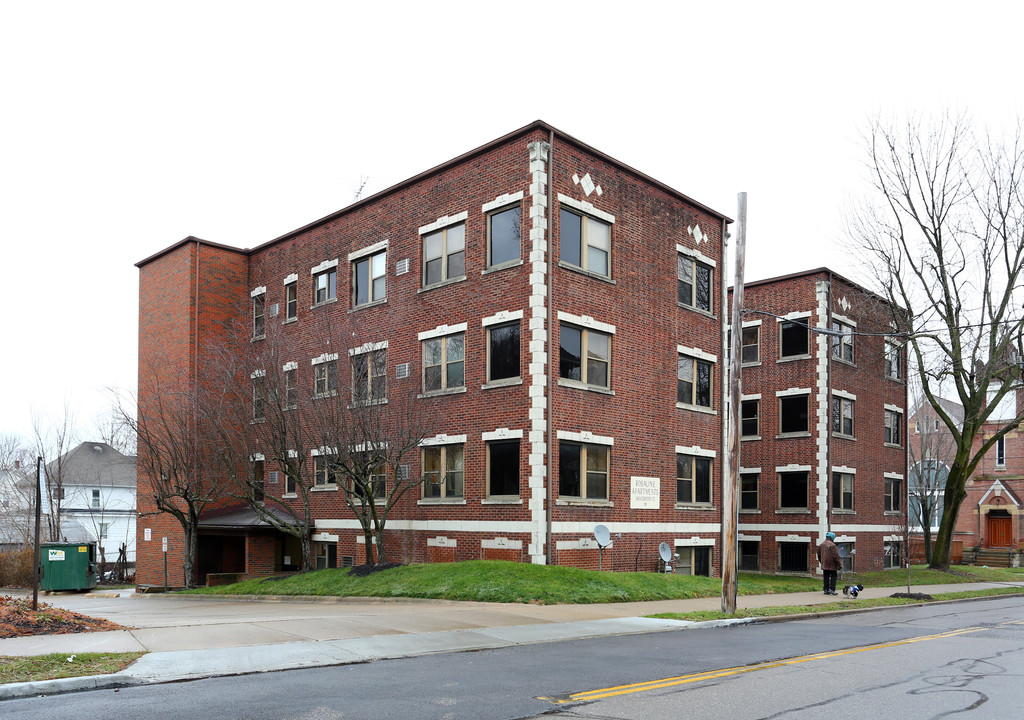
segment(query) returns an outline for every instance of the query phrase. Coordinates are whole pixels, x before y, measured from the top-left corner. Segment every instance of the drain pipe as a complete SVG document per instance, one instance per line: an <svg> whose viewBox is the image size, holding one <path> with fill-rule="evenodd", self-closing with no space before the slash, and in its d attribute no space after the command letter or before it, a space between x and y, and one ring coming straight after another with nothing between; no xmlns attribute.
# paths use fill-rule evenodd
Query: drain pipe
<svg viewBox="0 0 1024 720"><path fill-rule="evenodd" d="M547 221L545 231L545 258L547 266L547 296L548 314L546 326L546 339L548 370L548 392L546 413L545 434L547 444L546 453L546 543L545 562L549 565L553 564L553 556L554 544L552 535L553 517L553 470L552 466L553 448L552 430L553 396L555 386L553 368L555 355L552 346L552 324L554 320L553 299L553 289L554 263L552 257L553 199L554 142L555 136L554 129L549 129L549 139L546 192L547 198Z"/></svg>

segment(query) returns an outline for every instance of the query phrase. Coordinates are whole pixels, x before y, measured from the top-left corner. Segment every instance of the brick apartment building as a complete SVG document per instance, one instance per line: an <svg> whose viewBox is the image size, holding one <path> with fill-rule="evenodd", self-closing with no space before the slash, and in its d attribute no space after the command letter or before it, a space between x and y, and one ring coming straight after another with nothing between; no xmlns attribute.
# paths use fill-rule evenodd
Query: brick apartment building
<svg viewBox="0 0 1024 720"><path fill-rule="evenodd" d="M424 480L421 490L405 495L388 519L388 560L415 562L492 558L621 570L655 570L659 543L668 542L678 552L677 571L718 575L720 552L720 470L723 424L722 400L724 215L538 121L265 244L242 250L188 237L140 263L139 413L154 410L161 390L143 371L154 366L201 383L214 383L212 349L239 357L275 337L283 349L278 368L251 368L253 381L274 370L283 372L289 401L301 413L341 399L430 405L431 430L403 461L402 471ZM859 395L857 439L823 460L817 429L785 443L794 450L786 461L822 473L831 465L857 472L855 515L844 516L843 533L871 552L881 552L883 473L897 472L899 451L882 444L882 403L902 404L902 383L854 380L859 367L828 361L827 344L818 342L803 362L762 364L763 383L781 374L786 387L806 387L811 411L824 422L829 367L844 380L831 386ZM296 566L297 542L256 521L243 507L223 499L200 523L200 573L266 574ZM289 451L311 459L315 548L321 566L362 562L365 545L359 526L318 457L325 449L306 445ZM161 539L167 537L171 584L181 583L181 529L168 515L156 513L139 463L138 583L162 583ZM776 538L799 536L806 546L835 513L777 514L774 495L764 490L759 504L786 530L763 532L758 518L744 514L744 537L761 536L763 564L774 564ZM833 315L831 302L810 277L805 310L822 320ZM613 544L600 552L592 534L598 523L609 527ZM748 442L750 467L781 464L758 455L757 442ZM281 491L275 466L262 467L268 493ZM775 354L774 319L764 337L764 358ZM229 328L240 320L251 323L251 336L240 340ZM881 343L858 340L858 352L882 354ZM811 481L807 497L816 502L821 482ZM765 420L764 435L774 434L774 420Z"/></svg>
<svg viewBox="0 0 1024 720"><path fill-rule="evenodd" d="M739 551L741 569L803 573L817 570L816 548L830 529L837 534L836 542L847 550L846 569L864 571L900 566L906 511L906 420L907 397L905 349L885 333L891 332L892 312L882 299L826 268L745 284L742 330L742 366Z"/></svg>

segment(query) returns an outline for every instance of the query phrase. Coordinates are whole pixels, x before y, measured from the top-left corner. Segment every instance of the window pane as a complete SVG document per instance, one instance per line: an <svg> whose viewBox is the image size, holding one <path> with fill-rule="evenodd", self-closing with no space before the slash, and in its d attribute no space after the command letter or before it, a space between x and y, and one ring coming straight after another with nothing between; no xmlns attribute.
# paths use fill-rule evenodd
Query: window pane
<svg viewBox="0 0 1024 720"><path fill-rule="evenodd" d="M518 377L520 373L520 328L519 324L492 327L490 331L490 380L495 380Z"/></svg>
<svg viewBox="0 0 1024 720"><path fill-rule="evenodd" d="M685 356L678 356L677 375L678 384L677 391L677 401L683 403L689 404L693 402L693 384L694 364L692 358Z"/></svg>
<svg viewBox="0 0 1024 720"><path fill-rule="evenodd" d="M424 363L427 365L439 365L441 361L441 350L442 344L440 338L424 341Z"/></svg>
<svg viewBox="0 0 1024 720"><path fill-rule="evenodd" d="M442 254L442 232L435 232L424 237L424 259L428 261L440 258Z"/></svg>
<svg viewBox="0 0 1024 720"><path fill-rule="evenodd" d="M447 367L447 383L446 387L451 388L457 388L465 385L464 372L464 361L450 362Z"/></svg>
<svg viewBox="0 0 1024 720"><path fill-rule="evenodd" d="M514 260L520 257L521 234L520 207L517 206L490 216L491 264L495 265Z"/></svg>
<svg viewBox="0 0 1024 720"><path fill-rule="evenodd" d="M506 442L493 442L488 444L489 460L489 494L494 496L503 495L519 495L519 472L520 444L518 440Z"/></svg>
<svg viewBox="0 0 1024 720"><path fill-rule="evenodd" d="M424 284L429 285L437 283L441 281L442 260L438 258L438 259L429 260L425 266L425 277Z"/></svg>
<svg viewBox="0 0 1024 720"><path fill-rule="evenodd" d="M607 499L607 489L606 485L607 477L604 473L587 473L587 498L594 499Z"/></svg>
<svg viewBox="0 0 1024 720"><path fill-rule="evenodd" d="M710 311L711 307L711 271L709 267L698 264L696 270L696 295L695 306L701 309Z"/></svg>
<svg viewBox="0 0 1024 720"><path fill-rule="evenodd" d="M449 279L461 277L465 275L465 255L464 251L460 251L449 255L448 259L447 278Z"/></svg>
<svg viewBox="0 0 1024 720"><path fill-rule="evenodd" d="M695 466L695 501L699 503L711 503L711 461L707 458L695 458L694 462Z"/></svg>
<svg viewBox="0 0 1024 720"><path fill-rule="evenodd" d="M450 361L462 360L464 357L464 335L460 334L447 336L446 349L447 359Z"/></svg>
<svg viewBox="0 0 1024 720"><path fill-rule="evenodd" d="M560 325L560 377L575 380L582 380L581 371L582 333L580 329L571 326Z"/></svg>
<svg viewBox="0 0 1024 720"><path fill-rule="evenodd" d="M460 224L448 228L446 232L446 250L449 255L465 250L465 224Z"/></svg>
<svg viewBox="0 0 1024 720"><path fill-rule="evenodd" d="M693 299L693 263L691 259L682 255L677 255L677 262L678 286L678 302L687 305L692 305Z"/></svg>
<svg viewBox="0 0 1024 720"><path fill-rule="evenodd" d="M780 329L781 335L781 356L786 357L802 355L808 354L808 329L803 323L787 322L783 322Z"/></svg>
<svg viewBox="0 0 1024 720"><path fill-rule="evenodd" d="M780 473L780 508L800 508L802 509L807 507L807 473L803 472Z"/></svg>
<svg viewBox="0 0 1024 720"><path fill-rule="evenodd" d="M592 272L606 276L609 274L608 263L608 252L603 250L597 249L593 247L588 247L587 264L587 269Z"/></svg>
<svg viewBox="0 0 1024 720"><path fill-rule="evenodd" d="M353 398L356 400L366 400L368 388L368 373L366 355L358 355L352 357L353 387Z"/></svg>
<svg viewBox="0 0 1024 720"><path fill-rule="evenodd" d="M435 390L439 390L441 387L441 366L425 367L424 376L424 390L428 391Z"/></svg>
<svg viewBox="0 0 1024 720"><path fill-rule="evenodd" d="M572 265L581 266L581 223L583 218L562 208L560 215L560 260Z"/></svg>
<svg viewBox="0 0 1024 720"><path fill-rule="evenodd" d="M703 361L696 361L697 373L696 396L695 402L698 406L711 407L711 364Z"/></svg>
<svg viewBox="0 0 1024 720"><path fill-rule="evenodd" d="M781 416L780 433L803 432L808 431L808 396L780 397Z"/></svg>
<svg viewBox="0 0 1024 720"><path fill-rule="evenodd" d="M369 271L370 267L369 260L361 260L355 264L355 282L356 286L355 293L355 304L364 304L369 301L369 289L370 285L369 278Z"/></svg>
<svg viewBox="0 0 1024 720"><path fill-rule="evenodd" d="M559 448L559 495L579 498L581 489L580 480L580 447L575 445L560 443Z"/></svg>

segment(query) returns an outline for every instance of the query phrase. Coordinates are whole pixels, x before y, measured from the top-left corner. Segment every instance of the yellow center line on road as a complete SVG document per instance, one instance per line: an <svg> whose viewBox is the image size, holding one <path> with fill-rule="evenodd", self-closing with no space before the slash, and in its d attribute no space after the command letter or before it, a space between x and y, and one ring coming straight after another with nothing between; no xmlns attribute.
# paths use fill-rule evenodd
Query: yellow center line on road
<svg viewBox="0 0 1024 720"><path fill-rule="evenodd" d="M673 677L576 693L565 696L539 697L538 699L560 704L579 702L659 689L762 670L781 667L857 653L894 647L925 641L945 638L982 631L984 627L969 627L962 629L890 642L858 647L835 651L829 651L791 658L744 666L720 669L687 675ZM1024 621L1013 621L1018 624Z"/></svg>

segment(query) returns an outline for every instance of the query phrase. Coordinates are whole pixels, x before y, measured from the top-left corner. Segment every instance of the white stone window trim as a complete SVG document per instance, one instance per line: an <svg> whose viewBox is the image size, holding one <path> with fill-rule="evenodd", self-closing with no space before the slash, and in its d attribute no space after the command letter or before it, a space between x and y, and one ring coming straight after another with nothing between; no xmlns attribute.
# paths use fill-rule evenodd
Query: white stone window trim
<svg viewBox="0 0 1024 720"><path fill-rule="evenodd" d="M523 429L498 428L493 431L482 431L481 438L483 442L519 439L523 439Z"/></svg>
<svg viewBox="0 0 1024 720"><path fill-rule="evenodd" d="M387 442L380 443L364 442L351 446L350 447L350 451L355 453L364 452L368 450L385 450L389 447Z"/></svg>
<svg viewBox="0 0 1024 720"><path fill-rule="evenodd" d="M837 390L833 389L832 392L833 396L855 401L857 400L857 394L851 393L841 390Z"/></svg>
<svg viewBox="0 0 1024 720"><path fill-rule="evenodd" d="M713 363L717 363L717 355L712 354L695 347L686 347L681 345L677 345L677 353L683 355L701 359Z"/></svg>
<svg viewBox="0 0 1024 720"><path fill-rule="evenodd" d="M480 211L484 213L489 213L493 211L515 203L521 202L524 196L524 191L520 191L513 193L508 193L498 196L492 201L483 204Z"/></svg>
<svg viewBox="0 0 1024 720"><path fill-rule="evenodd" d="M857 472L856 468L853 468L845 466L832 466L832 472L842 473L855 475Z"/></svg>
<svg viewBox="0 0 1024 720"><path fill-rule="evenodd" d="M762 320L758 319L759 320L741 321L741 328L756 327L760 327L762 324ZM731 332L732 328L732 324L728 323L726 326L726 330Z"/></svg>
<svg viewBox="0 0 1024 720"><path fill-rule="evenodd" d="M381 251L387 251L389 244L389 240L386 239L365 247L354 251L348 254L347 258L349 262L371 255L375 254Z"/></svg>
<svg viewBox="0 0 1024 720"><path fill-rule="evenodd" d="M762 473L762 467L742 467L742 466L738 469L738 473L742 474L745 473Z"/></svg>
<svg viewBox="0 0 1024 720"><path fill-rule="evenodd" d="M775 396L778 397L783 397L805 395L809 395L812 389L808 388L790 388L785 390L776 391Z"/></svg>
<svg viewBox="0 0 1024 720"><path fill-rule="evenodd" d="M457 540L454 538L450 538L446 536L436 536L438 537L427 538L427 547L457 547Z"/></svg>
<svg viewBox="0 0 1024 720"><path fill-rule="evenodd" d="M468 323L464 322L453 325L441 325L431 330L423 331L417 334L418 340L422 341L468 331Z"/></svg>
<svg viewBox="0 0 1024 720"><path fill-rule="evenodd" d="M839 314L833 313L832 316L833 321L839 322L852 328L857 328L857 322L849 318Z"/></svg>
<svg viewBox="0 0 1024 720"><path fill-rule="evenodd" d="M255 288L250 292L250 297L254 298L260 295L264 295L266 292L266 286L260 286Z"/></svg>
<svg viewBox="0 0 1024 720"><path fill-rule="evenodd" d="M562 440L584 444L614 446L614 437L606 436L595 435L589 431L573 432L575 431L558 430L556 435L558 440Z"/></svg>
<svg viewBox="0 0 1024 720"><path fill-rule="evenodd" d="M813 466L809 465L791 464L793 463L783 466L776 466L775 470L776 473L789 472L810 472Z"/></svg>
<svg viewBox="0 0 1024 720"><path fill-rule="evenodd" d="M310 538L315 542L339 542L339 536L334 534L326 533L314 533Z"/></svg>
<svg viewBox="0 0 1024 720"><path fill-rule="evenodd" d="M776 322L780 323L789 321L810 319L812 312L808 311L796 311L776 318Z"/></svg>
<svg viewBox="0 0 1024 720"><path fill-rule="evenodd" d="M376 342L368 342L358 347L349 349L348 353L350 357L363 354L369 353L374 351L387 349L388 345L388 340Z"/></svg>
<svg viewBox="0 0 1024 720"><path fill-rule="evenodd" d="M883 542L903 542L903 537L899 535L887 535L883 537Z"/></svg>
<svg viewBox="0 0 1024 720"><path fill-rule="evenodd" d="M599 321L590 316L582 315L576 315L562 311L558 311L557 318L560 322L565 322L582 327L614 335L616 331L615 325Z"/></svg>
<svg viewBox="0 0 1024 720"><path fill-rule="evenodd" d="M699 446L675 446L675 450L676 454L688 455L709 458L714 458L718 455L715 450L704 449Z"/></svg>
<svg viewBox="0 0 1024 720"><path fill-rule="evenodd" d="M611 224L616 222L615 216L599 209L589 202L585 201L579 201L569 196L559 193L558 196L558 201L562 204L581 212Z"/></svg>
<svg viewBox="0 0 1024 720"><path fill-rule="evenodd" d="M298 370L298 363L295 361L291 361L286 363L282 367L282 371L286 372L292 370Z"/></svg>
<svg viewBox="0 0 1024 720"><path fill-rule="evenodd" d="M676 252L687 256L713 268L717 268L717 264L715 260L705 255L698 250L689 248L679 244L676 244ZM760 320L756 322L760 325Z"/></svg>
<svg viewBox="0 0 1024 720"><path fill-rule="evenodd" d="M424 235L468 220L468 211L463 211L454 215L447 215L439 218L433 222L418 228L418 235Z"/></svg>
<svg viewBox="0 0 1024 720"><path fill-rule="evenodd" d="M517 310L515 311L500 311L494 315L482 318L481 323L483 327L500 324L517 320L523 320L523 310Z"/></svg>
<svg viewBox="0 0 1024 720"><path fill-rule="evenodd" d="M294 450L288 450L287 453L287 457L291 459L297 459L298 457L298 451Z"/></svg>
<svg viewBox="0 0 1024 720"><path fill-rule="evenodd" d="M334 259L332 260L326 260L311 268L310 275L315 275L320 273L337 267L339 263L338 259Z"/></svg>
<svg viewBox="0 0 1024 720"><path fill-rule="evenodd" d="M295 272L286 276L283 281L283 285L287 285L294 282L298 282L298 276Z"/></svg>
<svg viewBox="0 0 1024 720"><path fill-rule="evenodd" d="M449 435L441 433L429 438L423 438L418 444L419 447L427 447L460 444L465 444L467 439L467 434Z"/></svg>
<svg viewBox="0 0 1024 720"><path fill-rule="evenodd" d="M523 541L505 537L496 537L492 539L481 539L481 549L510 549L521 550L523 547Z"/></svg>
<svg viewBox="0 0 1024 720"><path fill-rule="evenodd" d="M675 547L713 547L717 544L714 538L709 538L692 537L688 538L676 538L673 542Z"/></svg>
<svg viewBox="0 0 1024 720"><path fill-rule="evenodd" d="M762 398L761 393L757 393L753 394L741 394L740 398L741 401L752 400L761 400Z"/></svg>
<svg viewBox="0 0 1024 720"><path fill-rule="evenodd" d="M254 370L250 375L251 379L261 378L266 376L266 370Z"/></svg>
<svg viewBox="0 0 1024 720"><path fill-rule="evenodd" d="M892 472L884 472L882 477L889 479L903 480L904 478L903 474Z"/></svg>
<svg viewBox="0 0 1024 720"><path fill-rule="evenodd" d="M311 449L309 454L314 457L321 456L338 455L337 447L332 447L320 446L322 447Z"/></svg>
<svg viewBox="0 0 1024 720"><path fill-rule="evenodd" d="M811 543L811 536L788 535L785 536L779 536L775 538L776 543L787 542L800 542Z"/></svg>
<svg viewBox="0 0 1024 720"><path fill-rule="evenodd" d="M904 411L901 407L894 405L888 404L884 404L884 409L889 411L898 413L902 415Z"/></svg>
<svg viewBox="0 0 1024 720"><path fill-rule="evenodd" d="M257 452L253 454L249 458L251 462L256 462L265 461L265 454Z"/></svg>
<svg viewBox="0 0 1024 720"><path fill-rule="evenodd" d="M311 365L316 365L338 360L340 354L335 352L336 353L324 353L319 356L315 358L311 359Z"/></svg>
<svg viewBox="0 0 1024 720"><path fill-rule="evenodd" d="M750 541L759 542L763 539L761 535L747 535L742 533L738 533L736 538L740 541Z"/></svg>

